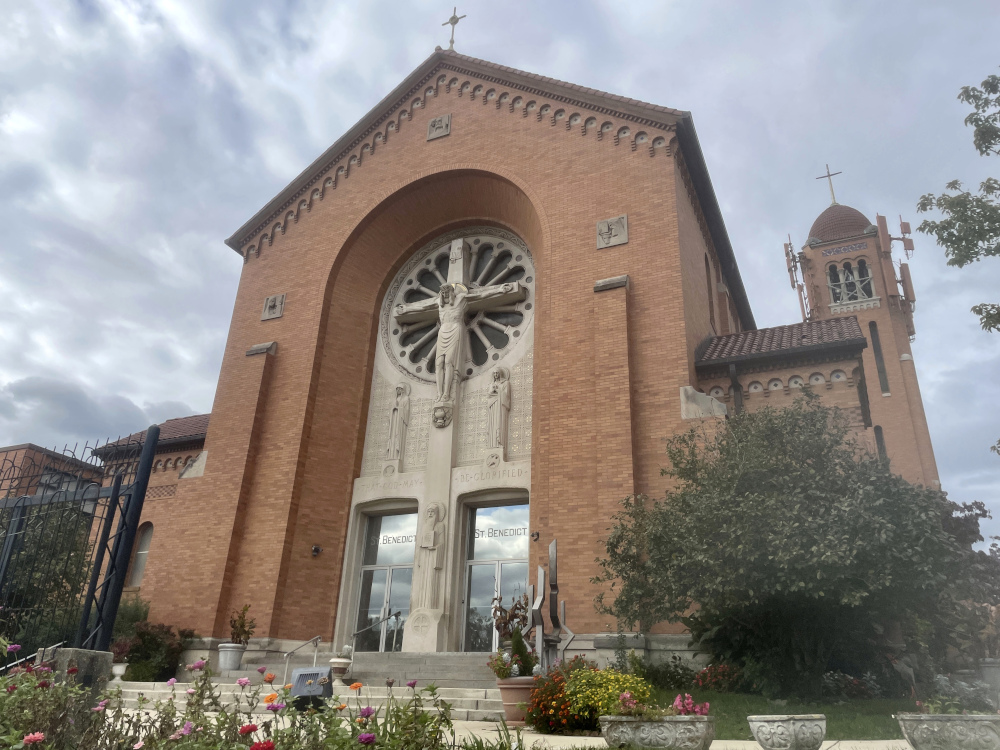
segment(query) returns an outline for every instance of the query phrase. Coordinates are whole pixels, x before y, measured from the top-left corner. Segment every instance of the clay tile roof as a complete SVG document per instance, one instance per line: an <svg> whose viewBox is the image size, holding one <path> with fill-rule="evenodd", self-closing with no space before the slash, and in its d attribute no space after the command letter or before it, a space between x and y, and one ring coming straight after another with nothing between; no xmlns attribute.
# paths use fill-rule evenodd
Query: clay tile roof
<svg viewBox="0 0 1000 750"><path fill-rule="evenodd" d="M823 242L828 242L862 235L871 223L860 211L848 206L837 204L833 204L823 211L814 222L809 232L809 238L815 238Z"/></svg>
<svg viewBox="0 0 1000 750"><path fill-rule="evenodd" d="M781 358L819 350L850 347L865 348L867 343L855 316L843 317L747 331L723 336L711 337L696 360L696 367L712 367L750 359Z"/></svg>
<svg viewBox="0 0 1000 750"><path fill-rule="evenodd" d="M157 446L190 442L203 441L206 436L211 414L202 414L172 419L160 424L160 434ZM95 454L100 455L119 445L142 443L145 436L145 429L111 443L96 451Z"/></svg>

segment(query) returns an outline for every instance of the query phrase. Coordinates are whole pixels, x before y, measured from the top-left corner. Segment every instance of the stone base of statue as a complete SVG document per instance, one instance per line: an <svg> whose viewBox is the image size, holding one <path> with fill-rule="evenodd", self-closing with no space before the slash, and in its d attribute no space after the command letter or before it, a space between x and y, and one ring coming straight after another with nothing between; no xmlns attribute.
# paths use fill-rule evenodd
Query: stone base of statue
<svg viewBox="0 0 1000 750"><path fill-rule="evenodd" d="M402 652L437 652L444 651L447 632L447 617L442 610L420 608L412 611L405 623L402 648Z"/></svg>

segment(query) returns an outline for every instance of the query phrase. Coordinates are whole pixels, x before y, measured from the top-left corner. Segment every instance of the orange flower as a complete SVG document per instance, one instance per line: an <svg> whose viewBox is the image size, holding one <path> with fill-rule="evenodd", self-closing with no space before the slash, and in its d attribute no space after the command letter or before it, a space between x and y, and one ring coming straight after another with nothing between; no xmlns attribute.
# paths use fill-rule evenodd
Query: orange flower
<svg viewBox="0 0 1000 750"><path fill-rule="evenodd" d="M291 683L289 683L284 686L284 689L289 690L291 690L293 686L293 684Z"/></svg>
<svg viewBox="0 0 1000 750"><path fill-rule="evenodd" d="M269 684L273 682L276 677L276 675L272 673L267 673L264 677L264 682Z"/></svg>
<svg viewBox="0 0 1000 750"><path fill-rule="evenodd" d="M359 690L363 686L361 682L357 682L353 683L349 686L351 690L355 691Z"/></svg>
<svg viewBox="0 0 1000 750"><path fill-rule="evenodd" d="M347 705L342 703L337 708L337 710L343 710L347 708Z"/></svg>
<svg viewBox="0 0 1000 750"><path fill-rule="evenodd" d="M278 693L271 693L264 697L264 702L268 704L275 703L278 698Z"/></svg>

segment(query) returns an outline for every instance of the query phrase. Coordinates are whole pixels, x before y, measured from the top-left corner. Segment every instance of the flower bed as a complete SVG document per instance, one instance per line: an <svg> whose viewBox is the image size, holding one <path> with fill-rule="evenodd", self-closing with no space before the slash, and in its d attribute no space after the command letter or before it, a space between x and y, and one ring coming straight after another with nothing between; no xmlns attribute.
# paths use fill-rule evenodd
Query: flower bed
<svg viewBox="0 0 1000 750"><path fill-rule="evenodd" d="M95 697L75 682L75 669L71 667L65 676L54 676L50 667L27 665L0 676L0 748L43 750L236 750L358 750L365 747L399 750L441 750L455 746L449 705L439 697L433 684L418 690L416 681L409 682L403 698L394 697L391 682L387 704L378 708L366 705L362 683L350 685L350 695L324 701L320 707L295 711L289 685L273 687L274 675L261 666L259 681L241 678L233 682L240 688L230 703L224 702L203 660L188 666L194 681L183 687L174 680L167 681L173 693L169 699L152 703L139 696L139 710L125 710L120 690L111 690ZM473 740L475 750L507 750L520 745L520 737L504 731L496 741ZM251 712L263 705L270 715L264 720ZM0 654L9 646L0 640Z"/></svg>

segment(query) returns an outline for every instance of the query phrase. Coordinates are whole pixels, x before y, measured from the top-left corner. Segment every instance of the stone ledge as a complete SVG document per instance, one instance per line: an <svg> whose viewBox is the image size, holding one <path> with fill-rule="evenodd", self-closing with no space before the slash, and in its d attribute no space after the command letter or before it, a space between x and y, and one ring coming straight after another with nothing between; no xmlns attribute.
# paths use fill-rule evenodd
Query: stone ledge
<svg viewBox="0 0 1000 750"><path fill-rule="evenodd" d="M594 292L600 292L623 287L627 287L629 283L629 276L626 274L597 281L594 286Z"/></svg>
<svg viewBox="0 0 1000 750"><path fill-rule="evenodd" d="M273 341L255 345L248 349L245 356L253 356L263 354L276 354L277 348L277 342Z"/></svg>

